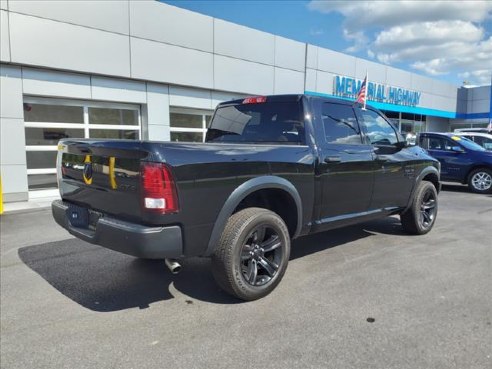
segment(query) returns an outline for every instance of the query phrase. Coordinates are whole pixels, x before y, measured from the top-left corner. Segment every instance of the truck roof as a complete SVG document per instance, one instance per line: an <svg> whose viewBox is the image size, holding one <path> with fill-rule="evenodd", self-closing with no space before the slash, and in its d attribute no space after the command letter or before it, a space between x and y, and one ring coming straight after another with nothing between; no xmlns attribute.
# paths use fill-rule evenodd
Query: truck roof
<svg viewBox="0 0 492 369"><path fill-rule="evenodd" d="M248 96L244 98L227 101L218 104L218 106L241 104L247 98L266 98L266 101L271 102L297 102L304 98L311 100L315 100L315 99L347 105L353 105L354 101L338 98L329 97L313 95L309 94L285 94L281 95L254 95Z"/></svg>

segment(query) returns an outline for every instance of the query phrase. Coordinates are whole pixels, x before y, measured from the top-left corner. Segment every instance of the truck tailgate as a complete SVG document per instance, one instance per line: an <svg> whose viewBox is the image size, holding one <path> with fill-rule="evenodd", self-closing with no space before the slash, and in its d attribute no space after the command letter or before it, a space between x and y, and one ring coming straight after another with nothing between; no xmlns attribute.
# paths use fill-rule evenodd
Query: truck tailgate
<svg viewBox="0 0 492 369"><path fill-rule="evenodd" d="M140 164L142 159L148 158L149 154L139 141L121 140L123 141L67 140L60 142L57 162L59 187L62 198L76 204L126 219L141 219L140 172Z"/></svg>

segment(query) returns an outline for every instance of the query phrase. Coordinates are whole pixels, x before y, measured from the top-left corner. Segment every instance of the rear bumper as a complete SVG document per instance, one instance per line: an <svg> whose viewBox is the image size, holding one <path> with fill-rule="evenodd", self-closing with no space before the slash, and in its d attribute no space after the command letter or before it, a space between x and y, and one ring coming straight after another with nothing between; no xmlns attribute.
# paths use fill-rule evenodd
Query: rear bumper
<svg viewBox="0 0 492 369"><path fill-rule="evenodd" d="M183 256L183 248L181 227L177 226L159 227L149 227L116 219L109 216L105 216L98 219L94 230L87 228L79 228L72 225L67 214L69 208L69 204L61 200L57 200L52 203L52 211L55 221L73 235L85 241L119 252L137 257L144 258L158 259L165 258L177 258Z"/></svg>

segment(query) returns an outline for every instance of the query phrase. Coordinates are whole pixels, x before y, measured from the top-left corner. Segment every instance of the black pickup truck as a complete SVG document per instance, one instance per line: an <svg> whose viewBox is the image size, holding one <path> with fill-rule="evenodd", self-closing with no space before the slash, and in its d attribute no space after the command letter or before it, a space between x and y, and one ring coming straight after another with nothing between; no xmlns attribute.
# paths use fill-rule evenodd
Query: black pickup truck
<svg viewBox="0 0 492 369"><path fill-rule="evenodd" d="M440 164L419 147L410 147L381 112L370 107L363 109L347 101L306 95L253 96L219 104L214 113L204 143L191 143L114 140L66 139L59 142L57 162L58 183L62 199L52 203L53 216L60 225L82 240L140 258L165 259L170 269L178 268L180 259L193 256L212 257L212 274L223 289L241 299L252 300L265 296L275 288L285 273L289 259L291 240L301 236L391 215L399 214L403 228L411 234L424 234L431 230L436 219L440 174Z"/></svg>

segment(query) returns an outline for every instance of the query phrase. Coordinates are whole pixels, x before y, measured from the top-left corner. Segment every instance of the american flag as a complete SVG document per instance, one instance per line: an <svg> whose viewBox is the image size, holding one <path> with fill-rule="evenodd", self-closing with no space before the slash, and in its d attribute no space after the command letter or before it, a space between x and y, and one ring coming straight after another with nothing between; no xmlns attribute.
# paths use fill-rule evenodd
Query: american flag
<svg viewBox="0 0 492 369"><path fill-rule="evenodd" d="M366 75L364 79L356 96L356 102L362 104L364 109L366 108L366 101L367 81L367 72Z"/></svg>

